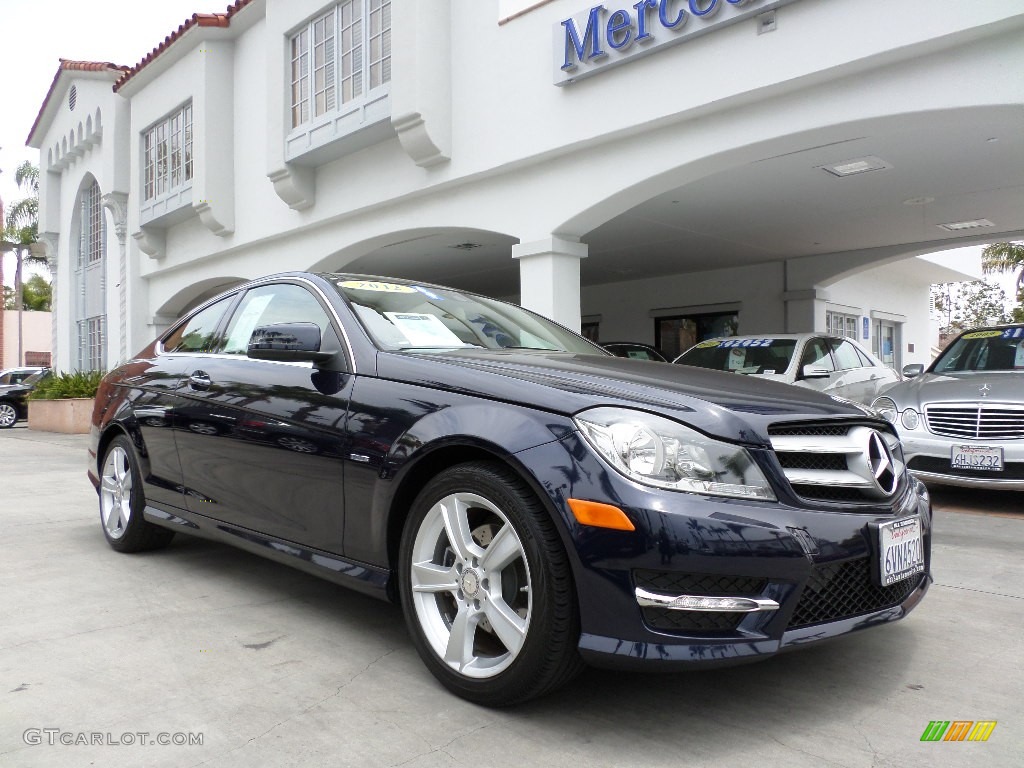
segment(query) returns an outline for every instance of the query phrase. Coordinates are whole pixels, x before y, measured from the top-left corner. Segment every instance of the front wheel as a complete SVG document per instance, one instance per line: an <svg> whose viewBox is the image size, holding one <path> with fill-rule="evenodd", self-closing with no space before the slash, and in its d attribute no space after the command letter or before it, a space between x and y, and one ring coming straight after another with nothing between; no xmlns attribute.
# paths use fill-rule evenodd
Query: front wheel
<svg viewBox="0 0 1024 768"><path fill-rule="evenodd" d="M174 538L174 532L148 522L143 515L145 501L139 468L133 445L127 437L121 434L112 440L108 446L101 465L101 481L99 491L100 516L105 537L112 548L120 552L135 552L163 548Z"/></svg>
<svg viewBox="0 0 1024 768"><path fill-rule="evenodd" d="M489 706L507 706L545 694L571 679L583 666L576 649L579 636L578 609L568 559L550 516L520 477L498 463L480 462L456 466L441 473L424 488L413 506L403 534L399 570L403 611L417 650L429 669L446 687L466 699Z"/></svg>
<svg viewBox="0 0 1024 768"><path fill-rule="evenodd" d="M4 428L4 429L13 427L18 419L17 411L13 405L7 402L0 402L0 428Z"/></svg>

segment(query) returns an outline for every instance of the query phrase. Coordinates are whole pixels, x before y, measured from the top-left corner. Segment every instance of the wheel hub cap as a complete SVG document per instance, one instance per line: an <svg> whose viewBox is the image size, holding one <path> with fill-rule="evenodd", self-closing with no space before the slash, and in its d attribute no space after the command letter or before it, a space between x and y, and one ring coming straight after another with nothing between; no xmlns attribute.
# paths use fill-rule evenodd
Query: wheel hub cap
<svg viewBox="0 0 1024 768"><path fill-rule="evenodd" d="M477 595L480 585L481 579L477 572L472 567L463 571L461 578L461 589L468 599L474 599Z"/></svg>

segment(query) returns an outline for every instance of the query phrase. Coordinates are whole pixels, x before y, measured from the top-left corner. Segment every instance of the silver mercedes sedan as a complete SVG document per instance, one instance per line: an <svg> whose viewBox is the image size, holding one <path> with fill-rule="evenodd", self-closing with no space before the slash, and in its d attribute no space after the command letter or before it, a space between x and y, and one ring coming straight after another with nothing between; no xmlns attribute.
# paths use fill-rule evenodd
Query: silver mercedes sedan
<svg viewBox="0 0 1024 768"><path fill-rule="evenodd" d="M927 483L1024 491L1024 325L1016 324L974 329L964 332L951 343L925 371L922 366L906 366L903 372L908 379L886 391L872 402L872 407L897 427L910 471Z"/></svg>

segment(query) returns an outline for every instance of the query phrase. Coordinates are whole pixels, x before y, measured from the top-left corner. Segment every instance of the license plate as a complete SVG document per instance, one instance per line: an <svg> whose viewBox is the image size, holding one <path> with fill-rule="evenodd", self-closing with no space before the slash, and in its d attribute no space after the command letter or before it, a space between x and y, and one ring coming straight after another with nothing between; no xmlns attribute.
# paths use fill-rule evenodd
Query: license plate
<svg viewBox="0 0 1024 768"><path fill-rule="evenodd" d="M922 572L924 568L924 559L920 520L916 516L881 524L879 528L879 577L882 586L888 586Z"/></svg>
<svg viewBox="0 0 1024 768"><path fill-rule="evenodd" d="M999 447L993 447L969 445L954 445L951 450L951 468L956 469L982 471L1003 471L1004 467L1003 460L1003 449Z"/></svg>

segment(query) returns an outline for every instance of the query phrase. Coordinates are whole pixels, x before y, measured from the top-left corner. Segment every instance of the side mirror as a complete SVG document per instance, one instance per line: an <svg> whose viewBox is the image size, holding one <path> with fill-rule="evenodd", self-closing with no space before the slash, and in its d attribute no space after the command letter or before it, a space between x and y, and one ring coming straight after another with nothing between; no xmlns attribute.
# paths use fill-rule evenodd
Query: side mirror
<svg viewBox="0 0 1024 768"><path fill-rule="evenodd" d="M924 366L921 364L909 364L903 367L902 372L903 376L907 378L913 378L922 374L924 370Z"/></svg>
<svg viewBox="0 0 1024 768"><path fill-rule="evenodd" d="M814 379L829 378L832 372L826 369L817 367L810 364L802 367L800 379Z"/></svg>
<svg viewBox="0 0 1024 768"><path fill-rule="evenodd" d="M320 328L314 323L300 322L298 323L283 323L257 327L252 332L247 349L247 356L254 359L284 362L325 362L333 357L334 353L320 351L321 339Z"/></svg>

